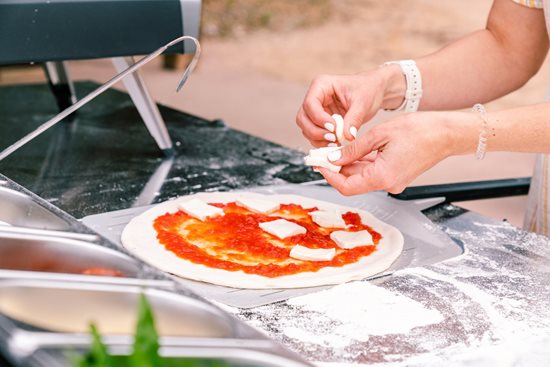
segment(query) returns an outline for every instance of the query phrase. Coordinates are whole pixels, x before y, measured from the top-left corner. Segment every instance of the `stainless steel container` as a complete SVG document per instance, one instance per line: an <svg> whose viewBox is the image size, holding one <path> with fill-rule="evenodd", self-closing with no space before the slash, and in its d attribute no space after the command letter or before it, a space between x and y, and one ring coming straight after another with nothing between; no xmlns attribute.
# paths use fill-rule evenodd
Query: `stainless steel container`
<svg viewBox="0 0 550 367"><path fill-rule="evenodd" d="M167 357L181 358L185 357L214 358L227 362L236 367L299 367L312 366L293 353L288 351L255 330L214 306L185 293L183 289L169 291L153 288L95 283L74 283L57 281L0 279L0 347L9 358L20 366L45 367L61 367L70 366L70 357L83 352L90 344L89 323L94 321L111 353L121 355L130 353L133 340L132 336L135 326L137 301L140 293L145 294L153 309L160 338L161 354Z"/></svg>
<svg viewBox="0 0 550 367"><path fill-rule="evenodd" d="M34 200L30 196L7 187L5 182L0 181L0 221L5 222L12 225L26 227L55 230L68 230L72 227L69 222L53 213L49 210Z"/></svg>
<svg viewBox="0 0 550 367"><path fill-rule="evenodd" d="M118 354L130 353L135 325L137 300L140 293L145 294L153 309L160 337L161 354L172 357L199 357L218 358L238 366L272 367L276 366L301 367L310 365L253 329L214 306L176 290L171 292L158 289L132 286L36 280L0 280L0 337L0 346L8 357L21 366L68 366L67 351L81 351L89 345L91 339L87 334L90 322L95 322L111 352Z"/></svg>
<svg viewBox="0 0 550 367"><path fill-rule="evenodd" d="M286 354L272 343L266 340L261 346L257 341L250 341L239 346L217 345L180 346L161 347L160 354L166 357L180 361L182 366L204 366L204 360L212 360L224 362L224 366L237 367L314 367L310 363L302 361L296 355ZM71 350L56 348L38 348L33 355L18 364L21 367L68 367L72 366L68 361L68 356L74 353L76 349ZM108 349L115 355L128 355L130 349L126 346L112 345ZM190 364L189 358L193 358L196 364ZM79 353L83 353L83 349L78 349Z"/></svg>
<svg viewBox="0 0 550 367"><path fill-rule="evenodd" d="M137 277L140 268L137 261L117 251L95 244L67 238L60 238L19 233L4 233L0 232L0 270L8 270L42 272L100 275L118 275L128 277Z"/></svg>
<svg viewBox="0 0 550 367"><path fill-rule="evenodd" d="M90 283L74 283L55 281L21 280L2 280L0 284L0 313L15 321L34 328L52 332L71 333L88 333L90 321L95 323L103 335L130 335L134 332L138 295L143 292L147 297L155 313L159 334L163 336L226 337L235 337L235 320L212 305L184 295L158 289L133 286Z"/></svg>

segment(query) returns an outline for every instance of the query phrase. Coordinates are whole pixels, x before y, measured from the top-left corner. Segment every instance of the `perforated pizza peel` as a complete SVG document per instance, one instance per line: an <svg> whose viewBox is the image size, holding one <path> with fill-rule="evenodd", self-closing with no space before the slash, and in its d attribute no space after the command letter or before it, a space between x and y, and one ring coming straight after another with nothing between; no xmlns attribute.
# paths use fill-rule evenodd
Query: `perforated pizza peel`
<svg viewBox="0 0 550 367"><path fill-rule="evenodd" d="M358 196L348 197L343 196L330 187L312 184L291 184L240 190L257 192L265 194L287 194L300 195L368 211L380 219L398 228L403 234L405 240L403 252L388 270L368 278L370 280L386 276L400 269L430 265L452 257L460 255L463 251L462 247L453 241L425 216L420 211L437 204L444 199L430 199L426 201L402 201L389 197L383 192L375 192ZM232 306L243 308L249 308L276 302L325 289L332 286L313 287L294 289L272 289L268 290L238 289L210 284L177 277L173 277L196 293L208 299ZM127 223L134 217L142 213L155 205L151 205L87 216L82 219L83 223L114 243L122 247L120 236Z"/></svg>

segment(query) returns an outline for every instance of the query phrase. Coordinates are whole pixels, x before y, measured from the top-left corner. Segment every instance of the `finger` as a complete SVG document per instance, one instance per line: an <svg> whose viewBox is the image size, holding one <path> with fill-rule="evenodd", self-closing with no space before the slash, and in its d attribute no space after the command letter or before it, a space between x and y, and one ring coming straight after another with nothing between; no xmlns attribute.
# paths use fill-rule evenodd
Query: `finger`
<svg viewBox="0 0 550 367"><path fill-rule="evenodd" d="M357 133L360 128L366 120L365 111L363 105L356 102L357 103L352 104L350 108L344 116L344 135L347 140L352 141L357 138Z"/></svg>
<svg viewBox="0 0 550 367"><path fill-rule="evenodd" d="M335 144L333 143L328 142L325 140L309 140L303 132L302 134L309 142L313 147L317 148L326 147L330 145L328 144Z"/></svg>
<svg viewBox="0 0 550 367"><path fill-rule="evenodd" d="M332 87L327 87L321 77L312 83L307 93L302 106L305 113L311 122L320 127L324 127L325 123L332 122L331 116L332 110L326 105L332 105L332 100L333 91ZM324 103L327 100L331 101L330 103Z"/></svg>
<svg viewBox="0 0 550 367"><path fill-rule="evenodd" d="M365 157L367 155L378 149L385 144L386 135L378 133L376 129L373 129L367 134L361 137L350 144L343 147L342 149L332 152L327 156L328 160L334 164L342 166L350 164Z"/></svg>
<svg viewBox="0 0 550 367"><path fill-rule="evenodd" d="M331 115L336 114L343 116L346 114L347 110L343 105L340 100L338 96L335 94L332 99L332 104L329 106L325 106L329 111Z"/></svg>
<svg viewBox="0 0 550 367"><path fill-rule="evenodd" d="M337 146L335 145L330 145L336 143L332 143L325 140L317 140L315 141L310 141L310 142L314 147L318 148L332 146Z"/></svg>
<svg viewBox="0 0 550 367"><path fill-rule="evenodd" d="M371 164L371 162L359 161L350 164L342 167L340 173L347 177L352 175L361 174L367 164Z"/></svg>
<svg viewBox="0 0 550 367"><path fill-rule="evenodd" d="M298 113L296 119L297 124L301 129L304 136L311 142L316 141L320 141L324 140L326 143L335 142L336 140L336 136L325 128L322 128L313 123L305 114L302 108Z"/></svg>
<svg viewBox="0 0 550 367"><path fill-rule="evenodd" d="M347 196L361 194L379 189L376 182L360 174L355 174L348 177L342 174L333 172L324 168L319 168L319 171L330 185L332 186L342 194Z"/></svg>

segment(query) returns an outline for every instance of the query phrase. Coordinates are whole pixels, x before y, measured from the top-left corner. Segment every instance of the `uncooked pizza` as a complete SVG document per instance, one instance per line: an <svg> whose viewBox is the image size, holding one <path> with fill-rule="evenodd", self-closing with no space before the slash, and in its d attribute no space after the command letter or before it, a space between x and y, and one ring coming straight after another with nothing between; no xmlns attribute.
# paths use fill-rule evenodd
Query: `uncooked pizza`
<svg viewBox="0 0 550 367"><path fill-rule="evenodd" d="M295 195L265 195L248 192L230 192L226 193L205 193L187 196L159 204L131 220L124 230L122 236L122 243L131 252L149 264L180 277L237 288L295 288L336 284L368 277L386 270L401 253L403 246L403 237L397 229L379 220L366 211Z"/></svg>

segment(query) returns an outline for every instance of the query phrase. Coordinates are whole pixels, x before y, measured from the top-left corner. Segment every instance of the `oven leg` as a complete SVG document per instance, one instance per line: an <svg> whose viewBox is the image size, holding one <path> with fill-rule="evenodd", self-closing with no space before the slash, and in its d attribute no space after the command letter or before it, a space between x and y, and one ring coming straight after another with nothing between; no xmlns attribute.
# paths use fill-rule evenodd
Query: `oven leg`
<svg viewBox="0 0 550 367"><path fill-rule="evenodd" d="M65 63L62 61L53 61L49 62L45 62L43 66L48 82L50 88L55 97L59 111L62 111L69 107L77 101L73 83L70 78Z"/></svg>
<svg viewBox="0 0 550 367"><path fill-rule="evenodd" d="M151 97L142 78L136 72L127 76L123 80L124 84L128 92L153 138L166 156L172 156L174 152L172 142L165 124L156 104ZM116 69L119 73L125 70L129 67L134 64L133 57L116 57L111 59Z"/></svg>

